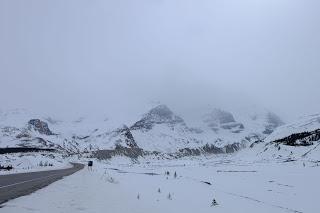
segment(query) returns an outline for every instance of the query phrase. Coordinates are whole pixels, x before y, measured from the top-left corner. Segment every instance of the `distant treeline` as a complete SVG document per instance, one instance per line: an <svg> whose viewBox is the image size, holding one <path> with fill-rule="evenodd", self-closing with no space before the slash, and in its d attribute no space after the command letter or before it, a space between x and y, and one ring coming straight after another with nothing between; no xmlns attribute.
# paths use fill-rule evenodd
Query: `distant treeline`
<svg viewBox="0 0 320 213"><path fill-rule="evenodd" d="M10 165L8 166L4 166L0 165L0 170L5 170L9 171L13 169L14 168Z"/></svg>
<svg viewBox="0 0 320 213"><path fill-rule="evenodd" d="M277 140L273 141L273 142L291 146L306 146L313 145L313 142L319 141L320 139L320 129L318 129L313 131L307 132L296 133L284 138Z"/></svg>
<svg viewBox="0 0 320 213"><path fill-rule="evenodd" d="M54 149L37 148L29 147L9 147L7 148L0 148L0 154L4 154L17 153L36 152L38 152L47 151L52 152L56 150Z"/></svg>

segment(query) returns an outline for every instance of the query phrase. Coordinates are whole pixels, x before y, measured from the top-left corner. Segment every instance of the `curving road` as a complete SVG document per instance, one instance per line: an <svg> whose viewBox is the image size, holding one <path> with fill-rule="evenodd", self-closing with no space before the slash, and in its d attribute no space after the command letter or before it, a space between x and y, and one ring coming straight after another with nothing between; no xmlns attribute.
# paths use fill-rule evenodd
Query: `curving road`
<svg viewBox="0 0 320 213"><path fill-rule="evenodd" d="M29 194L50 184L64 177L72 174L84 168L84 165L82 164L73 163L73 167L72 168L57 170L44 171L38 172L24 173L5 175L0 175L0 204L7 202L8 200L16 198L25 195Z"/></svg>

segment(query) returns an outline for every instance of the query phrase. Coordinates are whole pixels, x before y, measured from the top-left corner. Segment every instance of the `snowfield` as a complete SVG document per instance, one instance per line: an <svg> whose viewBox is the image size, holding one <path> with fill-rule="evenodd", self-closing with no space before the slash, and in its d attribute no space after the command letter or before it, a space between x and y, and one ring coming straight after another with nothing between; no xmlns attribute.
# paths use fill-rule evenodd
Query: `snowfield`
<svg viewBox="0 0 320 213"><path fill-rule="evenodd" d="M69 168L73 166L72 165L58 154L52 155L53 154L43 153L15 153L11 154L4 154L0 155L0 164L3 166L9 166L9 165L13 166L13 169L9 171L1 170L0 171L0 175L3 175L17 173L21 173L41 171Z"/></svg>
<svg viewBox="0 0 320 213"><path fill-rule="evenodd" d="M238 154L228 155L220 155L209 158L190 158L173 161L164 160L140 159L140 162L133 162L127 158L116 158L111 161L96 162L92 171L87 168L75 174L57 182L28 196L12 200L2 206L1 212L9 213L24 212L45 212L49 213L64 212L87 212L140 213L147 212L233 212L295 212L316 213L320 208L318 198L320 187L318 183L320 175L320 168L318 164L310 161L305 163L298 161L291 162L270 160L250 161L241 160L246 153L239 152ZM218 205L211 206L214 198ZM165 174L168 170L169 175Z"/></svg>

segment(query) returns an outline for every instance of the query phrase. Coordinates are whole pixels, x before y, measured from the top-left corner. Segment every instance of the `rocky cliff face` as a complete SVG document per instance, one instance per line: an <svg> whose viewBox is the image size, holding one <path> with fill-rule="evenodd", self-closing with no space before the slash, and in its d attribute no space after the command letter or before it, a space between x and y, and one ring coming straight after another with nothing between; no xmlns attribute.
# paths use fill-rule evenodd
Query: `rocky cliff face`
<svg viewBox="0 0 320 213"><path fill-rule="evenodd" d="M49 128L47 123L43 121L42 121L39 119L33 119L28 122L28 128L29 130L33 130L39 132L40 134L49 135L54 135L54 134Z"/></svg>
<svg viewBox="0 0 320 213"><path fill-rule="evenodd" d="M173 127L177 124L185 125L184 120L180 117L176 115L165 105L159 105L151 110L141 118L141 119L131 126L130 130L135 130L148 131L152 129L154 125L159 124L165 124L171 126L169 127Z"/></svg>
<svg viewBox="0 0 320 213"><path fill-rule="evenodd" d="M117 145L121 145L125 144L127 146L125 147L134 148L138 148L138 147L132 134L129 128L125 125L121 128L120 128L116 131L119 137L120 138L116 141Z"/></svg>

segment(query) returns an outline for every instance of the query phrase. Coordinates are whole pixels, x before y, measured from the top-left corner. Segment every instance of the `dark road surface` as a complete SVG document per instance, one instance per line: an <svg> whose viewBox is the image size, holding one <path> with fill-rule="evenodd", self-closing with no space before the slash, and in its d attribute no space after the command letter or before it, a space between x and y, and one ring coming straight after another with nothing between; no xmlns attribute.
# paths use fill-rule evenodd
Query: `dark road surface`
<svg viewBox="0 0 320 213"><path fill-rule="evenodd" d="M84 164L77 164L73 163L73 167L72 168L57 170L46 171L26 173L15 174L5 175L0 175L0 204L7 202L8 200L16 198L25 195L27 195L52 183L64 177L72 174L84 168Z"/></svg>

